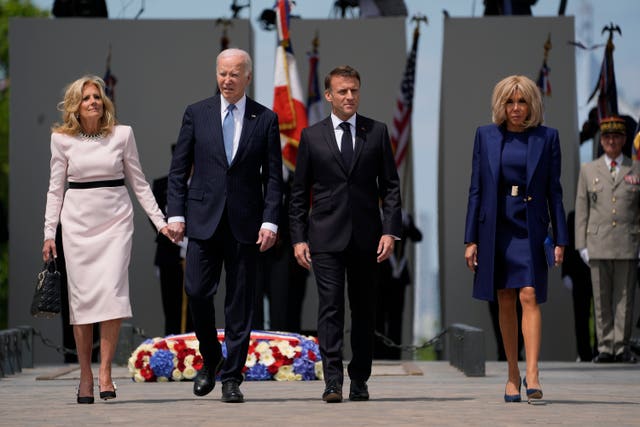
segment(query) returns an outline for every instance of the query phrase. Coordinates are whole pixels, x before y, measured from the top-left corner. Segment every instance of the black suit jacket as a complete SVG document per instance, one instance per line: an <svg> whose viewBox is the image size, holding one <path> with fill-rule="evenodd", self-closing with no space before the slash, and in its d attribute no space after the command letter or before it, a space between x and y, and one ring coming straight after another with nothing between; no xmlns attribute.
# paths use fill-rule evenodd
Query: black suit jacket
<svg viewBox="0 0 640 427"><path fill-rule="evenodd" d="M345 168L336 140L331 116L302 131L296 163L296 170L291 194L290 211L290 224L292 243L308 242L312 252L336 252L344 250L352 239L358 250L375 251L382 234L401 235L401 204L399 181L386 125L368 118L356 115L356 139L354 155L350 171Z"/></svg>
<svg viewBox="0 0 640 427"><path fill-rule="evenodd" d="M229 165L225 153L222 132L220 95L216 95L186 107L182 125L173 156L169 176L168 205L168 217L182 216L186 218L186 237L204 240L210 238L215 232L226 206L231 231L238 242L246 244L255 243L261 224L267 222L278 224L282 187L282 165L277 114L247 97L242 131L237 152ZM193 165L193 173L189 187L186 183Z"/></svg>

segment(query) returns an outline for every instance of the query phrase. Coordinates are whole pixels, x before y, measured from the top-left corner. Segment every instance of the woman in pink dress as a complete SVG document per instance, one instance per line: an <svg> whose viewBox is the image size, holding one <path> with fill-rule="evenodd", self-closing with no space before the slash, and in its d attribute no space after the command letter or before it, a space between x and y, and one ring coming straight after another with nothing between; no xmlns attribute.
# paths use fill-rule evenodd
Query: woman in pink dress
<svg viewBox="0 0 640 427"><path fill-rule="evenodd" d="M99 390L100 398L105 400L117 397L111 375L111 365L115 352L122 319L132 316L129 294L128 270L130 259L133 229L133 209L125 181L158 230L168 236L167 225L142 171L131 126L117 125L113 104L105 93L104 82L97 76L85 76L68 85L63 100L58 106L62 113L63 123L53 125L51 140L50 180L45 214L43 258L56 257L55 235L58 222L62 224L62 234L68 278L70 321L73 327L80 368L80 382L77 392L77 403L94 403L91 361L94 323L100 323L100 347Z"/></svg>

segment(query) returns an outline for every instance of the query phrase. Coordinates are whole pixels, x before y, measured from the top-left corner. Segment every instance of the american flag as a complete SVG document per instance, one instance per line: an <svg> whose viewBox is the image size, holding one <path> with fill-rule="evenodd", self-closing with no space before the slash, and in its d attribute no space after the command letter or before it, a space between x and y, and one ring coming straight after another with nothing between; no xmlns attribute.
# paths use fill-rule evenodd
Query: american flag
<svg viewBox="0 0 640 427"><path fill-rule="evenodd" d="M394 153L396 166L399 169L402 165L406 157L409 146L411 131L411 120L415 78L416 58L419 36L418 26L417 25L413 35L412 47L408 56L396 104L396 110L394 114L393 125L391 132L391 142Z"/></svg>

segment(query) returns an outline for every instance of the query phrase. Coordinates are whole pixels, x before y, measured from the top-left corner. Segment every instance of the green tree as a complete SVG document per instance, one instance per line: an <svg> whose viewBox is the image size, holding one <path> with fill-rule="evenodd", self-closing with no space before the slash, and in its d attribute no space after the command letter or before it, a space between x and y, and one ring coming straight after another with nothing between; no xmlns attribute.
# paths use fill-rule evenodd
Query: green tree
<svg viewBox="0 0 640 427"><path fill-rule="evenodd" d="M0 221L5 221L8 216L8 204L9 150L9 110L10 88L9 44L8 40L9 24L10 18L19 17L44 17L49 16L49 12L33 5L30 0L0 0L0 210ZM0 240L0 329L6 328L8 320L8 253L9 249L8 242ZM2 229L9 225L0 223L0 235L2 235Z"/></svg>

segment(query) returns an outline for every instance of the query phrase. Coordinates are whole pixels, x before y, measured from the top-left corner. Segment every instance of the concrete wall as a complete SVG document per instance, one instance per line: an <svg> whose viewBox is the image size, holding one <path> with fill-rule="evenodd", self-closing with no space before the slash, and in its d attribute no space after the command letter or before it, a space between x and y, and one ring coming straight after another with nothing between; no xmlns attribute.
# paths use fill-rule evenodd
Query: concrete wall
<svg viewBox="0 0 640 427"><path fill-rule="evenodd" d="M143 167L148 181L167 173L170 160L170 145L177 137L185 105L215 93L215 58L220 48L221 27L216 27L214 21L68 19L13 19L10 24L10 56L12 77L10 133L10 266L9 327L31 324L54 342L61 343L61 320L35 320L28 314L36 273L41 266L42 229L48 183L50 126L61 119L55 105L61 100L65 84L87 73L103 76L108 46L112 46L111 70L119 80L114 91L119 122L133 126ZM291 28L304 93L308 72L305 52L311 49L311 40L317 30L320 34L321 76L336 66L347 62L362 73L363 89L360 112L391 125L396 93L403 70L406 53L405 20L400 18L354 20L292 20ZM130 274L131 294L134 316L129 322L143 329L148 336L161 336L163 329L163 315L160 302L159 283L153 269L154 233L143 211L135 203L135 228ZM229 29L230 44L252 52L252 30L249 21L237 19ZM303 327L315 330L316 308L316 290L311 279L307 286ZM62 357L38 342L36 346L36 362L62 361ZM377 49L373 56L370 48L363 48L362 39ZM217 309L218 325L222 327L221 310Z"/></svg>
<svg viewBox="0 0 640 427"><path fill-rule="evenodd" d="M562 180L565 210L573 209L578 169L578 131L574 50L566 42L574 38L574 17L542 18L520 17L492 17L487 18L453 18L445 20L440 116L439 227L440 266L443 324L464 323L485 329L485 352L488 359L496 359L496 346L487 303L471 298L473 276L464 263L464 229L474 134L477 127L491 122L491 97L494 85L504 77L513 74L522 74L536 80L543 58L543 46L549 33L553 42L548 61L553 94L545 99L545 125L559 129L562 157ZM562 285L559 267L550 270L548 302L542 305L543 326L541 360L575 360L575 343L571 294Z"/></svg>

